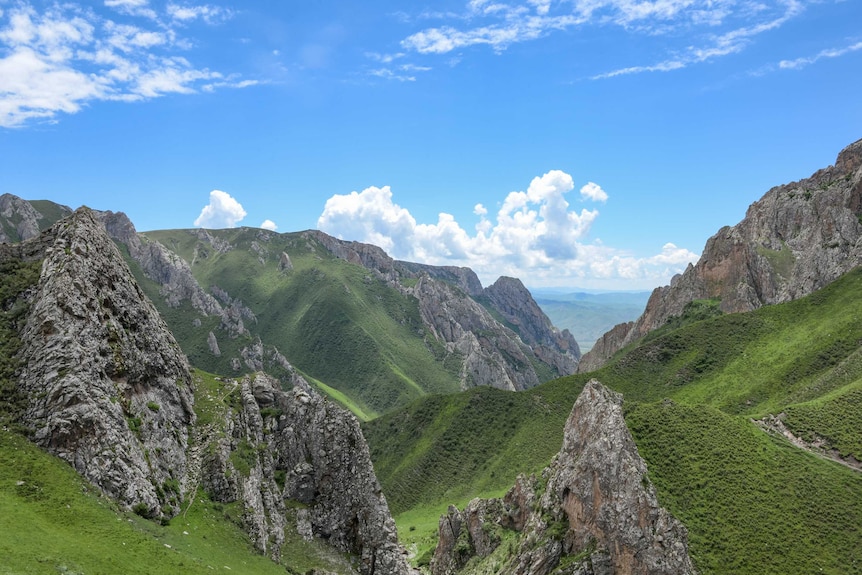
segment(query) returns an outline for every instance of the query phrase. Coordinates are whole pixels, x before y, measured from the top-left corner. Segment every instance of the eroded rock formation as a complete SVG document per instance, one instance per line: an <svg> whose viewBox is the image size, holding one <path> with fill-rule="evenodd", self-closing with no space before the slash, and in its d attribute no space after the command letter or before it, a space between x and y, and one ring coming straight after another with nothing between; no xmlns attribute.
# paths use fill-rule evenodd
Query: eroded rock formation
<svg viewBox="0 0 862 575"><path fill-rule="evenodd" d="M161 317L140 289L112 241L89 209L83 208L50 229L39 241L45 246L40 280L32 296L28 318L21 334L19 387L29 399L22 420L36 443L69 462L82 475L127 507L136 506L150 515L174 515L184 495L188 428L194 420L191 380L187 361Z"/></svg>
<svg viewBox="0 0 862 575"><path fill-rule="evenodd" d="M744 219L734 227L724 227L709 239L698 262L672 281L671 285L658 288L652 294L642 316L634 322L618 326L603 336L582 359L578 371L585 372L599 368L619 349L665 324L670 317L682 315L687 303L697 299L719 298L721 310L728 313L750 311L761 306L795 300L825 286L862 263L862 139L841 151L834 165L818 171L809 178L773 188L749 208Z"/></svg>
<svg viewBox="0 0 862 575"><path fill-rule="evenodd" d="M654 488L648 480L646 465L639 455L623 418L621 395L607 389L595 380L590 380L578 398L566 423L562 449L542 475L542 479L519 477L515 485L502 499L472 500L462 513L453 507L440 519L438 544L431 565L433 575L452 575L456 573L484 573L483 557L497 565L496 573L526 575L570 574L591 575L661 574L678 575L695 572L687 551L687 532L684 526L659 505Z"/></svg>
<svg viewBox="0 0 862 575"><path fill-rule="evenodd" d="M202 483L216 500L227 503L238 501L242 503L244 524L259 550L277 559L283 542L287 514L293 520L300 535L322 539L339 550L359 557L359 572L364 575L409 573L404 550L398 545L395 525L373 470L368 449L355 418L351 414L322 398L306 384L297 383L291 392L282 392L276 381L262 373L242 378L234 391L236 408L227 415L223 434L214 434L209 438L213 443L202 463Z"/></svg>

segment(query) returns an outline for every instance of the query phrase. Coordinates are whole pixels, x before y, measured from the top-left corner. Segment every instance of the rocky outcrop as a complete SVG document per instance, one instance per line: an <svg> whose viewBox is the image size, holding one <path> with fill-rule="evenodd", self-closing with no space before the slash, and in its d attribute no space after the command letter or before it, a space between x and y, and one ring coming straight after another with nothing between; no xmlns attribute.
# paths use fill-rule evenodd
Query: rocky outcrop
<svg viewBox="0 0 862 575"><path fill-rule="evenodd" d="M64 217L72 213L70 208L55 204L51 204L55 209L50 217L36 209L33 203L8 193L0 195L0 243L7 243L18 242L35 238L39 236L40 232L54 224L59 218Z"/></svg>
<svg viewBox="0 0 862 575"><path fill-rule="evenodd" d="M82 208L35 240L45 246L41 274L21 336L19 388L27 397L27 407L21 420L35 442L68 462L82 475L124 505L151 516L175 514L184 493L188 428L193 421L191 378L186 359L164 322L137 284L117 249L89 209Z"/></svg>
<svg viewBox="0 0 862 575"><path fill-rule="evenodd" d="M483 294L483 288L478 277L472 269L464 267L448 266L436 266L404 261L397 261L396 266L405 277L419 277L426 275L437 280L443 281L456 287L471 297L475 298Z"/></svg>
<svg viewBox="0 0 862 575"><path fill-rule="evenodd" d="M418 301L423 322L438 340L445 343L448 353L460 355L462 365L460 376L462 389L485 385L512 390L524 390L539 384L540 380L530 360L533 353L512 331L498 323L484 307L449 284L423 275L410 292Z"/></svg>
<svg viewBox="0 0 862 575"><path fill-rule="evenodd" d="M519 279L504 276L499 278L496 282L484 290L482 294L492 308L498 311L507 322L512 325L522 340L533 349L535 354L544 362L554 367L559 375L567 375L575 372L581 355L578 344L568 330L558 331L532 297L530 293Z"/></svg>
<svg viewBox="0 0 862 575"><path fill-rule="evenodd" d="M130 257L138 264L145 275L160 285L160 294L170 307L177 307L187 300L194 309L205 315L221 315L223 310L214 297L206 293L193 276L190 266L187 262L158 242L138 234L132 223L123 212L96 212L97 217L105 227L111 238L128 248Z"/></svg>
<svg viewBox="0 0 862 575"><path fill-rule="evenodd" d="M677 575L695 573L687 548L686 528L659 505L654 488L648 480L646 466L639 454L622 416L622 396L591 380L578 398L566 423L562 449L542 475L542 481L521 476L504 498L497 500L473 500L462 513L453 507L440 521L438 545L431 563L432 575L484 572L482 558L493 557L498 568L495 573L525 575L572 574L593 575L658 574ZM505 530L517 532L516 544L500 547Z"/></svg>
<svg viewBox="0 0 862 575"><path fill-rule="evenodd" d="M642 316L634 322L614 329L615 334L602 338L582 360L578 371L586 372L598 368L618 350L666 323L670 317L681 315L687 303L697 299L720 298L721 310L728 313L750 311L761 306L794 300L823 287L862 263L862 139L844 149L833 166L820 170L807 179L773 188L749 208L744 219L735 226L723 228L708 240L700 260L666 286L654 290Z"/></svg>
<svg viewBox="0 0 862 575"><path fill-rule="evenodd" d="M203 464L206 472L202 474L204 486L218 502L242 502L244 524L259 550L277 559L283 542L287 516L291 517L299 534L324 540L340 551L353 554L359 558L359 570L363 575L382 574L404 575L409 572L404 551L397 543L395 526L374 473L368 449L355 418L349 413L320 397L306 385L298 385L290 392L282 392L274 380L263 374L243 378L234 391L236 406L227 417L223 434L218 434Z"/></svg>
<svg viewBox="0 0 862 575"><path fill-rule="evenodd" d="M397 281L398 276L395 266L395 260L386 254L384 250L374 245L358 242L340 240L318 230L309 230L302 233L305 238L316 241L335 257L364 267L375 272L381 277L389 281Z"/></svg>

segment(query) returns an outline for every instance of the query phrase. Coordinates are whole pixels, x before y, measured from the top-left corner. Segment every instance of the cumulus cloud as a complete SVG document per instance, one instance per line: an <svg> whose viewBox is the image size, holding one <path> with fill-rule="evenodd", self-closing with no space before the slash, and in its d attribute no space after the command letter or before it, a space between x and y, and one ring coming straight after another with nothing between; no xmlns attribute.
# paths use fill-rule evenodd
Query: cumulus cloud
<svg viewBox="0 0 862 575"><path fill-rule="evenodd" d="M277 231L278 227L274 221L267 219L260 224L260 228L272 231Z"/></svg>
<svg viewBox="0 0 862 575"><path fill-rule="evenodd" d="M388 252L395 253L400 251L395 242L403 238L412 237L418 224L409 212L392 201L392 193L388 185L382 188L370 187L358 193L354 191L347 195L335 195L327 200L323 212L318 221L318 228L324 231L337 229L340 237L362 240L379 246Z"/></svg>
<svg viewBox="0 0 862 575"><path fill-rule="evenodd" d="M603 202L607 201L608 197L607 193L598 185L592 182L589 182L580 189L580 193L583 199L599 202Z"/></svg>
<svg viewBox="0 0 862 575"><path fill-rule="evenodd" d="M255 83L205 68L198 68L178 53L188 51L189 43L144 0L105 0L106 15L101 15L92 8L73 3L57 3L38 11L33 3L22 0L0 14L0 127L19 127L37 119L54 120L59 113L75 113L94 101L139 101L171 94L186 94L223 87L243 88ZM206 20L218 12L205 6L192 8L204 10L197 16Z"/></svg>
<svg viewBox="0 0 862 575"><path fill-rule="evenodd" d="M210 192L210 199L209 204L204 207L198 217L194 222L194 226L198 227L213 228L226 228L235 227L237 223L243 219L247 214L240 203L226 192L219 190L214 190Z"/></svg>
<svg viewBox="0 0 862 575"><path fill-rule="evenodd" d="M639 258L588 239L591 228L600 213L596 210L571 208L565 196L575 188L571 175L556 169L532 180L526 191L514 191L504 197L491 220L489 209L478 203L472 212L479 218L474 233L468 233L450 213L439 213L436 223L418 223L409 211L396 203L389 187L372 187L345 195L334 195L328 200L318 221L318 229L344 239L362 241L380 246L394 257L438 265L458 265L472 267L486 284L503 274L524 278L534 285L584 285L594 280L640 287L651 287L667 281L689 263L697 260L697 254L669 243L655 256ZM606 202L609 196L597 184L590 182L580 188L582 201Z"/></svg>

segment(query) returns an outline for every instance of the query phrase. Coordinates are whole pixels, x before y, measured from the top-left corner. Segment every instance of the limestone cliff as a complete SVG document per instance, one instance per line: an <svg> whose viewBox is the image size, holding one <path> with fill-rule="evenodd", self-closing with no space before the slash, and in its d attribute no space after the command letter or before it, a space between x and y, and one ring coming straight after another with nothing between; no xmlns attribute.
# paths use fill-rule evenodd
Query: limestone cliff
<svg viewBox="0 0 862 575"><path fill-rule="evenodd" d="M17 242L34 238L38 236L40 232L54 224L59 219L73 213L70 208L47 202L39 202L47 207L51 207L50 213L44 213L36 208L35 202L30 202L8 193L0 195L0 243L6 243Z"/></svg>
<svg viewBox="0 0 862 575"><path fill-rule="evenodd" d="M187 434L193 419L191 379L186 359L158 313L140 289L114 244L90 211L84 207L18 249L25 250L31 241L43 248L40 280L31 295L30 310L21 334L19 389L27 396L27 407L20 420L36 443L69 462L81 474L124 505L150 515L174 515L185 493Z"/></svg>
<svg viewBox="0 0 862 575"><path fill-rule="evenodd" d="M397 542L395 526L374 473L368 449L355 418L346 411L323 399L300 378L291 392L283 392L274 380L262 373L242 378L232 391L234 408L226 414L220 428L214 426L200 438L205 450L201 463L201 483L215 500L226 503L241 502L243 511L242 522L259 550L278 561L287 528L302 537L323 539L338 550L359 557L358 571L363 575L409 573L405 554Z"/></svg>
<svg viewBox="0 0 862 575"><path fill-rule="evenodd" d="M735 226L723 228L708 240L700 260L666 286L654 290L642 316L634 322L618 326L603 336L582 360L578 370L584 372L598 368L618 350L666 323L670 317L681 315L689 301L719 297L721 310L728 313L750 311L761 306L794 300L825 286L862 263L862 139L841 151L834 165L818 171L807 179L773 188L749 208L744 219Z"/></svg>
<svg viewBox="0 0 862 575"><path fill-rule="evenodd" d="M533 349L535 354L545 362L554 366L557 372L562 375L575 372L581 355L578 344L568 330L559 331L541 309L521 281L515 278L501 277L494 284L484 289L482 294L488 301L516 331L522 340Z"/></svg>
<svg viewBox="0 0 862 575"><path fill-rule="evenodd" d="M622 396L607 389L595 380L590 380L578 398L566 423L562 448L540 479L520 477L513 488L501 499L471 501L462 513L453 507L440 519L438 544L431 563L432 575L495 573L518 575L563 575L689 574L695 572L687 550L686 528L659 505L654 488L647 478L647 470L622 417Z"/></svg>
<svg viewBox="0 0 862 575"><path fill-rule="evenodd" d="M497 322L484 307L450 284L423 275L409 292L418 300L423 323L428 327L435 338L445 343L448 353L457 355L461 360L460 383L462 390L482 385L512 390L523 390L536 386L541 382L531 361L534 351L521 341L514 332Z"/></svg>

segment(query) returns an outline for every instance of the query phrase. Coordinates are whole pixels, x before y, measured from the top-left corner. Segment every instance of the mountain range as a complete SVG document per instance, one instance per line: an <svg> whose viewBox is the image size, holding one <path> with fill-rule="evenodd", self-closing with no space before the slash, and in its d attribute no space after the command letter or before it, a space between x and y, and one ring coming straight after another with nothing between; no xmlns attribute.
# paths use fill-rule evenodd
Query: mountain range
<svg viewBox="0 0 862 575"><path fill-rule="evenodd" d="M201 572L224 568L252 573L468 574L755 573L862 573L862 408L861 312L862 152L861 140L841 151L835 164L802 181L773 188L749 209L743 221L712 236L697 264L651 295L642 315L605 333L583 358L571 332L557 330L519 279L504 278L485 288L470 269L438 267L394 260L375 246L339 240L317 231L282 234L251 228L138 232L125 215L0 195L0 513L0 570L12 573L101 572Z"/></svg>

